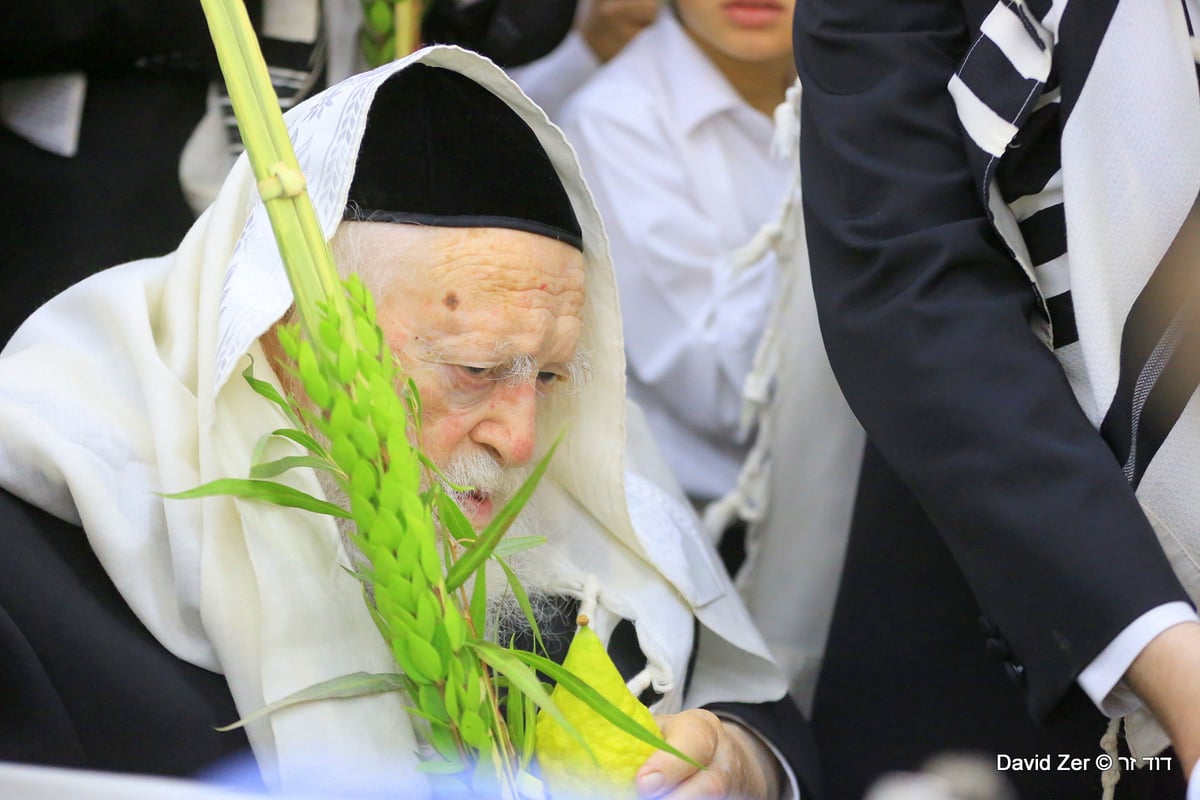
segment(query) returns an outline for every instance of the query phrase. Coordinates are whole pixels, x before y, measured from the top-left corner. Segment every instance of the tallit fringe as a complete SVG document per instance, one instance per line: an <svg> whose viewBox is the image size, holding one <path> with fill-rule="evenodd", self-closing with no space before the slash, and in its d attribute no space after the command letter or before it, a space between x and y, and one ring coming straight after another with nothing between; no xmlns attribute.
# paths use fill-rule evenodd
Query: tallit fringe
<svg viewBox="0 0 1200 800"><path fill-rule="evenodd" d="M1110 758L1110 766L1101 773L1102 800L1114 800L1116 787L1121 775L1121 766L1118 754L1118 738L1122 720L1121 716L1110 720L1105 733L1100 740L1099 744L1102 749Z"/></svg>
<svg viewBox="0 0 1200 800"><path fill-rule="evenodd" d="M792 178L775 214L758 229L748 242L733 253L732 264L735 271L744 270L759 262L770 252L774 252L779 269L780 290L773 304L749 372L742 387L742 402L739 434L744 437L757 426L758 432L753 445L744 462L735 487L730 493L710 504L704 513L704 525L716 537L737 517L752 523L762 518L766 508L768 489L768 442L772 439L765 413L768 406L779 364L779 321L783 309L788 307L793 282L786 273L793 268L792 255L796 246L794 233L798 228L800 181L798 150L800 86L798 81L787 90L784 101L775 109L772 154L791 161Z"/></svg>

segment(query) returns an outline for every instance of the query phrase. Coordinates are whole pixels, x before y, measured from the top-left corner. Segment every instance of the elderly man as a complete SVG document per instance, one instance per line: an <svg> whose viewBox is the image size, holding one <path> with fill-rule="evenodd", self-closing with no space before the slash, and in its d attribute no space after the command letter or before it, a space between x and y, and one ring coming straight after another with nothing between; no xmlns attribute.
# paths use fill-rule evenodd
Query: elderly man
<svg viewBox="0 0 1200 800"><path fill-rule="evenodd" d="M175 254L107 271L57 297L29 320L0 358L0 483L10 531L2 541L0 758L23 762L185 776L248 743L267 786L283 789L425 792L415 764L419 744L401 698L394 695L317 702L287 709L250 724L245 737L211 730L297 690L339 675L396 669L345 566L350 559L330 518L227 497L170 501L159 494L246 473L259 440L287 423L237 375L252 361L260 378L280 359L274 328L292 300L251 174L243 160ZM297 108L288 119L313 202L343 269L356 269L375 292L388 341L420 390L425 409L420 446L437 463L476 488L461 503L477 527L486 524L525 465L561 430L566 436L529 510L550 541L519 564L552 629L582 604L633 688L664 720L665 737L710 767L699 773L660 753L650 757L637 776L642 795L771 797L812 788L806 726L784 695L785 685L634 414L625 416L616 293L601 226L567 143L536 108L493 66L456 48L432 48L403 62L350 79ZM27 768L0 767L0 785L36 781ZM288 478L296 487L319 494L319 478L309 471Z"/></svg>

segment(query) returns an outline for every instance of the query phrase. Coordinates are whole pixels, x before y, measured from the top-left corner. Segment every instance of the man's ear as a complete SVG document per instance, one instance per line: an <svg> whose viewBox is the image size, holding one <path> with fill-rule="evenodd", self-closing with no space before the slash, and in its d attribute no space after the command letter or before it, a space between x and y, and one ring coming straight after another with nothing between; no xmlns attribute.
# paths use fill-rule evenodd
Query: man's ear
<svg viewBox="0 0 1200 800"><path fill-rule="evenodd" d="M280 342L277 332L278 326L284 324L290 324L296 317L293 305L282 317L260 336L259 342L267 359L267 365L278 378L285 389L290 392L296 389L295 381L287 367L288 358Z"/></svg>
<svg viewBox="0 0 1200 800"><path fill-rule="evenodd" d="M283 367L286 357L279 340L276 330L279 323L275 323L260 337L259 341L267 358L269 367L278 375L286 374Z"/></svg>

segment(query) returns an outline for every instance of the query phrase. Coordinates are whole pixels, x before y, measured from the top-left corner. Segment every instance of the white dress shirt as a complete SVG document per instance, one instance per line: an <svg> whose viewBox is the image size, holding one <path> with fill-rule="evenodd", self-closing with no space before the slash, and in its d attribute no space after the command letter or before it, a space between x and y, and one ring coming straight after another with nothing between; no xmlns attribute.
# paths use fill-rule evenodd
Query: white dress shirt
<svg viewBox="0 0 1200 800"><path fill-rule="evenodd" d="M708 501L732 489L748 447L746 431L739 431L743 386L769 310L775 279L773 255L737 273L731 256L773 215L791 180L791 165L771 157L772 120L748 105L691 40L672 13L663 13L568 101L561 124L578 154L609 234L621 299L630 396L644 407L651 429L687 494Z"/></svg>

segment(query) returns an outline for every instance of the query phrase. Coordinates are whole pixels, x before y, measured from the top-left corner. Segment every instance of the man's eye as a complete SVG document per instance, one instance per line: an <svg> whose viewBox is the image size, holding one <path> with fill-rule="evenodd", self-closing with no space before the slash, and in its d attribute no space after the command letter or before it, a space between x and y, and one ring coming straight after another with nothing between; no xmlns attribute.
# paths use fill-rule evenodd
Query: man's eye
<svg viewBox="0 0 1200 800"><path fill-rule="evenodd" d="M537 376L538 383L543 386L548 386L552 385L560 380L562 376L556 373L547 371L540 371Z"/></svg>
<svg viewBox="0 0 1200 800"><path fill-rule="evenodd" d="M451 372L449 373L451 386L458 390L476 392L490 386L493 372L490 368L464 365L454 365Z"/></svg>

